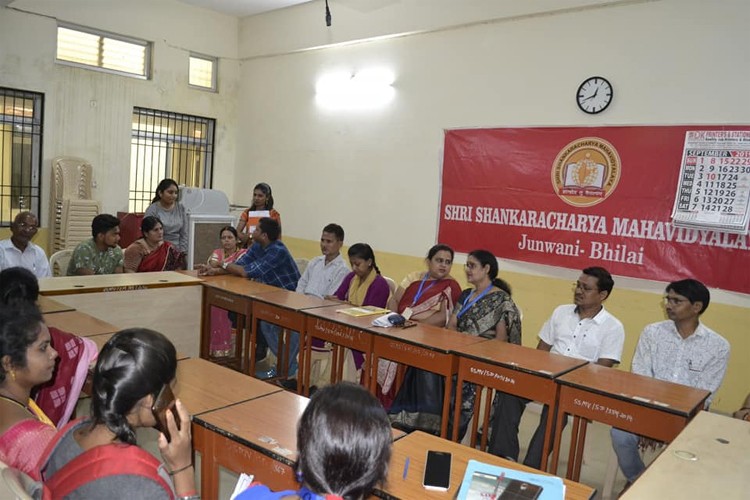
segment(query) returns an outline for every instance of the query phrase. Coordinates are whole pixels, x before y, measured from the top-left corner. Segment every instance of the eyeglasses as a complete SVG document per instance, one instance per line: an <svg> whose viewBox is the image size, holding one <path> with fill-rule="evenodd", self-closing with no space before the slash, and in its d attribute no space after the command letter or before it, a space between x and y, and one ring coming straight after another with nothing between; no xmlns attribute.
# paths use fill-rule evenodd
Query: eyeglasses
<svg viewBox="0 0 750 500"><path fill-rule="evenodd" d="M23 222L19 222L17 225L20 229L35 230L39 229L37 225L27 224Z"/></svg>
<svg viewBox="0 0 750 500"><path fill-rule="evenodd" d="M572 290L575 291L579 289L584 292L598 291L596 288L590 287L582 283L578 282L574 282L573 284L572 282Z"/></svg>
<svg viewBox="0 0 750 500"><path fill-rule="evenodd" d="M687 302L688 300L689 299L685 299L676 297L668 296L664 296L662 300L666 304L674 306L679 304L683 302Z"/></svg>
<svg viewBox="0 0 750 500"><path fill-rule="evenodd" d="M468 269L474 269L480 267L478 264L471 262L467 262L464 266Z"/></svg>

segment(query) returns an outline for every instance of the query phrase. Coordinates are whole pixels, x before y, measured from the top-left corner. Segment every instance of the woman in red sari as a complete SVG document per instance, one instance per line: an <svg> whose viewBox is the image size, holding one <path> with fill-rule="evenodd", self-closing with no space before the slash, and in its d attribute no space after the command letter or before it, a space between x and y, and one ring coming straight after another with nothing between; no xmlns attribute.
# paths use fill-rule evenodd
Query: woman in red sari
<svg viewBox="0 0 750 500"><path fill-rule="evenodd" d="M33 388L50 380L54 374L57 352L51 345L50 332L44 324L39 309L30 304L18 303L15 307L3 306L0 312L0 459L7 465L20 470L32 476L36 476L39 460L56 431L54 424L35 403L30 397Z"/></svg>
<svg viewBox="0 0 750 500"><path fill-rule="evenodd" d="M453 249L446 245L437 244L431 248L426 259L428 270L409 274L402 282L389 303L389 307L411 320L438 326L445 327L452 314L453 308L461 292L461 287L450 275L454 254ZM408 368L402 384L388 409L390 419L396 425L409 430L420 429L428 432L439 433L445 379L440 375L414 368ZM387 366L387 372L382 374L379 366L379 378L386 394L393 391L392 384L395 374L394 366Z"/></svg>
<svg viewBox="0 0 750 500"><path fill-rule="evenodd" d="M124 262L125 272L149 272L185 269L185 255L169 242L164 240L163 224L157 216L145 216L141 224L142 236L126 248L124 252Z"/></svg>

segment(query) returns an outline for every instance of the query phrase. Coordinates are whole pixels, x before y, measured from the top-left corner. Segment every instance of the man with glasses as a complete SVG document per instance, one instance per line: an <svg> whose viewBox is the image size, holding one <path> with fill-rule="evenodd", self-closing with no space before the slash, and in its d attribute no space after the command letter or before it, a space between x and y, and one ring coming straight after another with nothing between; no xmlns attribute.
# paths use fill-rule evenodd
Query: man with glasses
<svg viewBox="0 0 750 500"><path fill-rule="evenodd" d="M47 257L43 249L31 241L37 233L38 227L38 220L33 213L25 211L18 213L10 227L12 235L9 239L0 241L0 268L21 267L26 268L40 278L52 276Z"/></svg>
<svg viewBox="0 0 750 500"><path fill-rule="evenodd" d="M587 267L573 285L574 303L557 307L540 331L537 349L585 360L609 367L619 363L625 335L622 323L604 308L603 303L610 295L614 285L612 277L608 271L601 267ZM515 460L519 456L518 425L529 400L501 392L493 422L489 450L493 454ZM538 469L547 457L542 457L545 431L549 408L545 405L542 412L540 422L530 442L524 464Z"/></svg>
<svg viewBox="0 0 750 500"><path fill-rule="evenodd" d="M647 325L640 336L632 363L631 372L638 374L710 391L710 395L706 402L706 409L722 381L727 367L730 349L729 343L721 336L701 323L699 318L709 305L710 293L702 283L692 278L670 283L666 288L664 305L668 320ZM646 469L638 450L655 447L656 443L643 437L613 428L611 432L613 447L617 455L619 465L627 480L626 489Z"/></svg>

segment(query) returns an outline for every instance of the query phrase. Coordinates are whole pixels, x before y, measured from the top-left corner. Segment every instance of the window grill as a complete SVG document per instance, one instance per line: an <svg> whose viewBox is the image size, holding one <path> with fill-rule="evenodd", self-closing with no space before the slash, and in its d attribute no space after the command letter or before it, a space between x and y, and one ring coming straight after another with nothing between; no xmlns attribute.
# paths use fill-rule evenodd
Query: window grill
<svg viewBox="0 0 750 500"><path fill-rule="evenodd" d="M43 94L32 92L0 87L0 226L8 227L18 213L24 211L32 211L39 219L40 215L40 182L43 118Z"/></svg>
<svg viewBox="0 0 750 500"><path fill-rule="evenodd" d="M192 187L210 188L212 184L212 168L213 162L215 119L206 118L171 112L135 107L133 112L129 193L129 212L143 212L150 204L158 184L163 178L172 178L180 185Z"/></svg>

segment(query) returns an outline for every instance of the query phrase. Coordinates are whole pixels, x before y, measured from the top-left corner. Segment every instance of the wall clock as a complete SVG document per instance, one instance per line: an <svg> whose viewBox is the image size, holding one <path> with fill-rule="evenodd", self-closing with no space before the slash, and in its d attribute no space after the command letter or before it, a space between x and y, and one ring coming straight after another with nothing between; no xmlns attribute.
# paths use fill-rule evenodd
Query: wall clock
<svg viewBox="0 0 750 500"><path fill-rule="evenodd" d="M586 113L591 114L598 114L605 110L611 103L613 96L613 87L607 79L600 76L592 76L583 81L579 87L576 96L577 103L580 109Z"/></svg>

